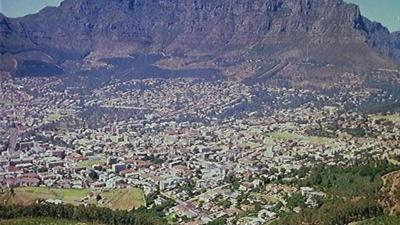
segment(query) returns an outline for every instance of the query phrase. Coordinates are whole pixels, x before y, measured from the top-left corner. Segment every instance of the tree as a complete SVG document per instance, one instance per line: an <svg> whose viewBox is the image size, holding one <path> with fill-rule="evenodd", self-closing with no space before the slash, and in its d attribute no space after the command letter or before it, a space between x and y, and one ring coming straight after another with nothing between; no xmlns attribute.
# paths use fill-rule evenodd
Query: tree
<svg viewBox="0 0 400 225"><path fill-rule="evenodd" d="M302 208L305 207L305 202L306 200L304 196L303 196L299 193L295 193L288 197L287 202L289 207L291 208L302 207Z"/></svg>
<svg viewBox="0 0 400 225"><path fill-rule="evenodd" d="M99 193L96 197L96 201L100 201L102 198L100 194Z"/></svg>
<svg viewBox="0 0 400 225"><path fill-rule="evenodd" d="M206 224L209 225L225 225L227 221L226 217L220 217L216 219L215 220L208 223Z"/></svg>
<svg viewBox="0 0 400 225"><path fill-rule="evenodd" d="M99 178L99 177L96 171L92 170L91 169L88 175L91 179L96 180L100 179Z"/></svg>

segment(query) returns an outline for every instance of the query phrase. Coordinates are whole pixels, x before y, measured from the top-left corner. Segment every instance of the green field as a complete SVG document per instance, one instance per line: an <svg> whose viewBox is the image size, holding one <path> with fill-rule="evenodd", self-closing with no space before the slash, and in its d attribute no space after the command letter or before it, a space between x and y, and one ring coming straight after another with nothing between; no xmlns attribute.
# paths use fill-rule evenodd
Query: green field
<svg viewBox="0 0 400 225"><path fill-rule="evenodd" d="M0 195L0 202L3 204L14 204L29 205L35 203L35 201L39 200L58 199L63 201L64 203L69 204L78 205L80 200L89 195L90 191L86 189L53 189L41 187L23 187L19 188L14 188L14 196L12 196L10 191L8 190L1 194Z"/></svg>
<svg viewBox="0 0 400 225"><path fill-rule="evenodd" d="M12 204L29 205L34 203L38 200L56 199L61 201L66 204L79 205L84 202L80 201L87 197L86 203L92 204L97 206L123 210L129 210L133 208L137 208L145 205L145 197L143 193L140 189L133 188L129 189L122 189L98 191L95 193L87 189L55 189L40 187L22 187L14 189L14 195L11 194L10 190L7 190L0 194L0 204ZM101 201L97 202L95 197L98 193L102 197Z"/></svg>
<svg viewBox="0 0 400 225"><path fill-rule="evenodd" d="M262 146L261 144L252 142L250 141L245 141L247 142L243 142L241 145L241 147L247 148L245 147L247 147L251 149L253 149L258 148Z"/></svg>
<svg viewBox="0 0 400 225"><path fill-rule="evenodd" d="M62 119L62 115L61 115L57 113L51 113L53 114L49 114L46 119L48 121L52 121L50 122L58 121L61 117Z"/></svg>
<svg viewBox="0 0 400 225"><path fill-rule="evenodd" d="M82 161L79 163L79 167L80 166L87 168L92 168L92 166L97 165L105 165L106 163L106 161L102 159L90 159L88 160Z"/></svg>
<svg viewBox="0 0 400 225"><path fill-rule="evenodd" d="M133 207L137 208L146 204L145 201L145 197L143 193L140 189L120 189L118 190L114 190L106 192L102 192L101 196L105 198L106 199L105 203L101 206L107 207L112 209L116 209L127 210L134 208Z"/></svg>
<svg viewBox="0 0 400 225"><path fill-rule="evenodd" d="M286 132L274 132L266 134L269 137L274 140L281 140L285 141L294 140L302 141L313 144L331 145L334 143L334 139L323 137L312 136L302 135L294 133Z"/></svg>
<svg viewBox="0 0 400 225"><path fill-rule="evenodd" d="M398 115L394 115L394 114L392 115L373 115L370 117L374 120L387 120L393 122L399 122L400 120L400 116Z"/></svg>
<svg viewBox="0 0 400 225"><path fill-rule="evenodd" d="M84 223L71 220L60 219L44 218L22 218L18 219L13 219L0 221L0 225L96 225L93 223Z"/></svg>

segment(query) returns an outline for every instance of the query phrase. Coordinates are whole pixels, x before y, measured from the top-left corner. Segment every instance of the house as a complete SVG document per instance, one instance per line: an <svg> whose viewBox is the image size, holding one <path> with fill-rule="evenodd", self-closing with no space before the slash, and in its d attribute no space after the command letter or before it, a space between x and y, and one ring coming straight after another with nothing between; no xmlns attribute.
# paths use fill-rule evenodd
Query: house
<svg viewBox="0 0 400 225"><path fill-rule="evenodd" d="M47 199L46 202L52 204L58 205L63 203L62 200L56 199Z"/></svg>
<svg viewBox="0 0 400 225"><path fill-rule="evenodd" d="M102 188L106 187L106 184L103 182L97 181L99 182L95 182L90 185L91 188Z"/></svg>
<svg viewBox="0 0 400 225"><path fill-rule="evenodd" d="M185 203L182 203L170 209L170 212L176 213L178 216L182 217L186 217L190 219L196 218L198 215L198 214L194 205Z"/></svg>
<svg viewBox="0 0 400 225"><path fill-rule="evenodd" d="M119 173L124 170L126 169L126 165L125 164L121 164L121 163L119 164L113 164L112 167L112 171L115 173Z"/></svg>
<svg viewBox="0 0 400 225"><path fill-rule="evenodd" d="M313 207L317 207L320 206L322 200L325 198L326 194L322 192L314 191L309 193L308 192L306 203L307 204Z"/></svg>
<svg viewBox="0 0 400 225"><path fill-rule="evenodd" d="M310 187L301 187L300 189L301 195L305 196L314 191L314 189Z"/></svg>
<svg viewBox="0 0 400 225"><path fill-rule="evenodd" d="M254 188L253 183L248 182L244 182L240 184L239 189L241 191L246 191L244 192L250 191Z"/></svg>
<svg viewBox="0 0 400 225"><path fill-rule="evenodd" d="M60 160L56 160L58 161L51 161L46 163L47 168L51 169L52 168L60 166L60 167L64 167L64 161Z"/></svg>
<svg viewBox="0 0 400 225"><path fill-rule="evenodd" d="M23 178L19 178L19 186L29 186L33 187L35 186L39 186L40 182L40 179L36 178L24 177Z"/></svg>

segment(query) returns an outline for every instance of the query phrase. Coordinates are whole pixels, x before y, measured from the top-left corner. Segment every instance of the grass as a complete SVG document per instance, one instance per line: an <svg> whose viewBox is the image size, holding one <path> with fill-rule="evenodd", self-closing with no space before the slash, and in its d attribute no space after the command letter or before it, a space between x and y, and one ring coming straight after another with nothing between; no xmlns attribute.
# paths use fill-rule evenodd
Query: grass
<svg viewBox="0 0 400 225"><path fill-rule="evenodd" d="M295 140L307 142L313 144L318 144L329 145L333 144L334 140L334 139L322 137L312 136L301 135L299 134L287 132L273 132L267 134L271 139L287 141L291 140Z"/></svg>
<svg viewBox="0 0 400 225"><path fill-rule="evenodd" d="M254 149L262 146L260 144L249 141L244 141L246 142L243 142L241 146L244 147L249 147L250 149Z"/></svg>
<svg viewBox="0 0 400 225"><path fill-rule="evenodd" d="M0 194L0 204L9 204L30 205L34 203L38 200L58 199L63 201L63 203L75 205L80 205L83 198L90 196L89 203L102 207L105 207L116 210L130 210L145 205L145 197L141 189L134 188L128 189L104 190L99 193L103 201L97 202L91 191L87 189L55 189L40 187L22 187L14 189L15 195L13 197L9 191Z"/></svg>
<svg viewBox="0 0 400 225"><path fill-rule="evenodd" d="M367 220L357 223L357 225L399 225L400 223L400 216L381 216L383 217L378 217L373 219Z"/></svg>
<svg viewBox="0 0 400 225"><path fill-rule="evenodd" d="M88 159L90 160L86 160L79 163L79 166L82 166L86 168L90 168L94 165L102 165L106 164L106 161L101 159Z"/></svg>
<svg viewBox="0 0 400 225"><path fill-rule="evenodd" d="M56 113L51 113L53 114L49 114L46 119L48 121L55 122L53 121L58 121L62 116L60 114Z"/></svg>
<svg viewBox="0 0 400 225"><path fill-rule="evenodd" d="M85 223L71 220L63 219L42 218L18 218L20 219L16 219L4 220L0 221L0 225L94 225L94 223Z"/></svg>
<svg viewBox="0 0 400 225"><path fill-rule="evenodd" d="M172 213L168 214L166 217L166 221L167 219L168 224L176 224L177 218L176 214Z"/></svg>
<svg viewBox="0 0 400 225"><path fill-rule="evenodd" d="M374 120L387 120L393 122L400 122L400 116L398 115L393 114L391 115L373 115L370 117Z"/></svg>
<svg viewBox="0 0 400 225"><path fill-rule="evenodd" d="M267 194L253 194L261 198L262 199L264 199L262 200L271 204L272 203L278 203L280 201L277 197Z"/></svg>
<svg viewBox="0 0 400 225"><path fill-rule="evenodd" d="M109 192L104 192L101 194L106 200L105 204L101 206L107 207L113 209L125 210L129 210L133 208L137 208L145 205L145 197L143 193L140 189L116 189L118 190L107 191Z"/></svg>
<svg viewBox="0 0 400 225"><path fill-rule="evenodd" d="M13 197L9 191L4 193L0 195L0 202L7 204L16 204L29 205L34 203L38 200L57 199L61 200L65 203L69 204L78 205L80 200L90 194L90 191L86 189L53 189L42 187L23 187L14 189L15 194Z"/></svg>

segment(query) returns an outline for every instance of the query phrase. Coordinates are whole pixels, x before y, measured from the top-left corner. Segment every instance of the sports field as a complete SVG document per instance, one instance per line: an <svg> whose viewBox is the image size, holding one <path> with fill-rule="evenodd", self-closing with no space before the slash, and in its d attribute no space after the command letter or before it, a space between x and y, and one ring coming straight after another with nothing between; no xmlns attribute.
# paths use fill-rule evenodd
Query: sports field
<svg viewBox="0 0 400 225"><path fill-rule="evenodd" d="M86 189L57 189L41 187L22 187L14 189L14 195L12 195L10 190L3 190L0 194L0 204L12 204L29 205L34 203L39 200L61 200L63 203L68 204L78 205L86 203L95 205L101 207L105 207L113 209L128 210L145 205L145 196L141 189L133 188L127 189L105 190L93 192L93 191ZM100 201L95 200L97 195L102 196Z"/></svg>

